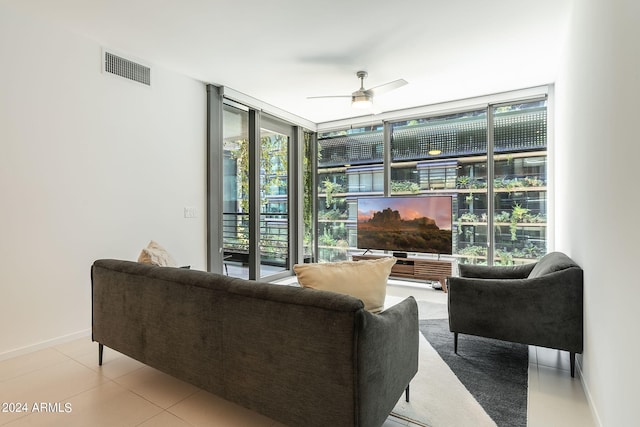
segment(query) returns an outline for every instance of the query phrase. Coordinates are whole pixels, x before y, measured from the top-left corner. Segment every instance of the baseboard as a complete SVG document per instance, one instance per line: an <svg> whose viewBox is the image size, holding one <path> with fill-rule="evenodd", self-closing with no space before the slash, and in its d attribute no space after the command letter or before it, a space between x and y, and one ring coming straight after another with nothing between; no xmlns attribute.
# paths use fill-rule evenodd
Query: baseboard
<svg viewBox="0 0 640 427"><path fill-rule="evenodd" d="M0 354L0 361L9 359L30 353L67 342L86 337L91 336L91 330L87 329L52 339L44 341L31 345L8 351Z"/></svg>
<svg viewBox="0 0 640 427"><path fill-rule="evenodd" d="M592 398L588 384L585 382L583 374L582 365L582 357L577 357L576 364L576 370L579 376L580 380L587 402L595 423L597 427L603 427L603 425L600 418L596 407Z"/></svg>

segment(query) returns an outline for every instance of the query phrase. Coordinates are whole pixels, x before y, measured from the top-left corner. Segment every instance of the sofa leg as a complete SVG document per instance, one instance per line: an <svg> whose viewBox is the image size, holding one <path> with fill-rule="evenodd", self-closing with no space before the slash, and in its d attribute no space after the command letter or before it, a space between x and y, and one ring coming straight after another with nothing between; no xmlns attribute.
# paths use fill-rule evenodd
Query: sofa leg
<svg viewBox="0 0 640 427"><path fill-rule="evenodd" d="M570 369L571 377L574 377L575 375L575 363L576 353L574 352L570 352Z"/></svg>
<svg viewBox="0 0 640 427"><path fill-rule="evenodd" d="M458 344L458 333L456 332L454 332L454 353L457 354Z"/></svg>
<svg viewBox="0 0 640 427"><path fill-rule="evenodd" d="M103 344L99 343L99 348L98 346L99 352L99 366L102 366L103 358L103 351L104 347Z"/></svg>
<svg viewBox="0 0 640 427"><path fill-rule="evenodd" d="M409 402L409 385L407 385L407 387L405 391L405 398L406 402Z"/></svg>

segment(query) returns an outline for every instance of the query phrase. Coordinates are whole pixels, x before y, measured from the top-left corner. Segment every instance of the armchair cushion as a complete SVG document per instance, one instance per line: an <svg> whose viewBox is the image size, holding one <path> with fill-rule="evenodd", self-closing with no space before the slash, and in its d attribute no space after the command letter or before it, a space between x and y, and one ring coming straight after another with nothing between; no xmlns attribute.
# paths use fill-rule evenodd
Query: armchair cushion
<svg viewBox="0 0 640 427"><path fill-rule="evenodd" d="M554 252L544 255L536 264L528 264L534 266L528 277L533 278L540 277L555 272L564 270L573 267L578 267L578 265L570 258L566 255L560 252Z"/></svg>
<svg viewBox="0 0 640 427"><path fill-rule="evenodd" d="M463 277L477 278L494 279L518 279L527 278L534 267L536 263L532 263L528 264L511 266L491 266L467 264L460 264L458 267L460 276Z"/></svg>

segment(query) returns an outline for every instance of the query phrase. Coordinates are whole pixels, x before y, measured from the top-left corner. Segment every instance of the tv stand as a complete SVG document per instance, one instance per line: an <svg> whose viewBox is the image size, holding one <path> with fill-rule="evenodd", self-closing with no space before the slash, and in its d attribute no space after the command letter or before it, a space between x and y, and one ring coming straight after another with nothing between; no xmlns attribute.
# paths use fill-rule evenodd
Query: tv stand
<svg viewBox="0 0 640 427"><path fill-rule="evenodd" d="M415 279L430 280L440 281L443 291L447 293L446 278L452 275L452 261L417 258L409 257L407 258L398 258L395 265L392 267L391 276ZM385 255L352 255L353 261L382 258Z"/></svg>

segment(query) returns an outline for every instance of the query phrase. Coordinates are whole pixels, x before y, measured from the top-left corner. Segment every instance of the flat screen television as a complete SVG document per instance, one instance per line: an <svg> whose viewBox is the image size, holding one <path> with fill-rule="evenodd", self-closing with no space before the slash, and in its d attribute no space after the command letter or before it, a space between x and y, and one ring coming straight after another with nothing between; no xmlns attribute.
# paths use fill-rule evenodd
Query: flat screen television
<svg viewBox="0 0 640 427"><path fill-rule="evenodd" d="M408 197L368 197L358 198L357 243L358 248L367 250L371 249L408 252L439 254L452 254L452 198L448 196L410 196Z"/></svg>

